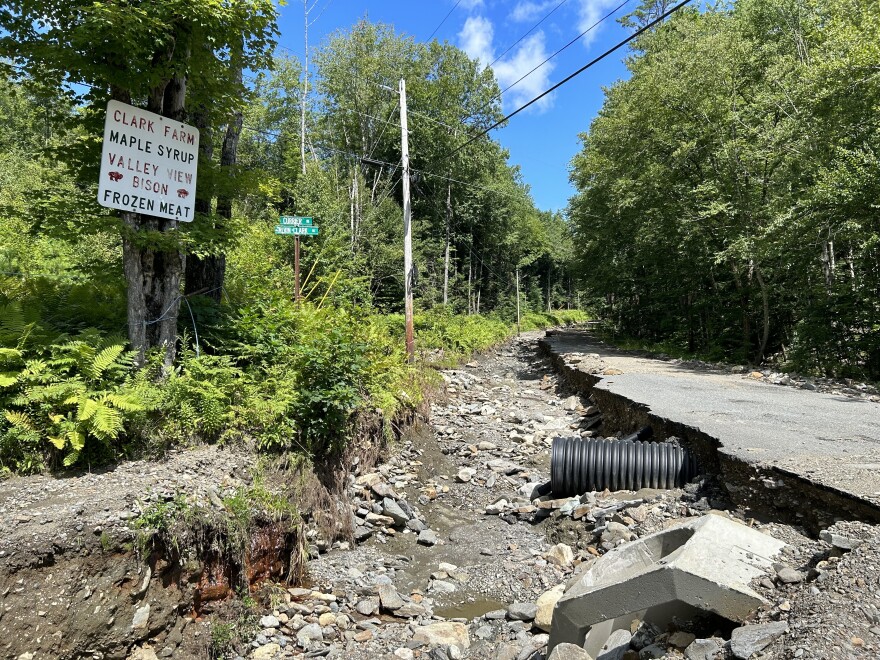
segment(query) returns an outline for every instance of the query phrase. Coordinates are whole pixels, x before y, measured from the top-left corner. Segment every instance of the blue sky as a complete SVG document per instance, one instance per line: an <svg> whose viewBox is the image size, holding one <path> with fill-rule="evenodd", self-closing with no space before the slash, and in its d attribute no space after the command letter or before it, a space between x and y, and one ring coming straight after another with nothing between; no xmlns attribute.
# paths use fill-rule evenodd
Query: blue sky
<svg viewBox="0 0 880 660"><path fill-rule="evenodd" d="M499 57L493 68L502 90L621 4L625 0L460 0L456 7L456 0L319 0L311 11L310 46L320 45L328 35L340 29L347 30L361 18L393 25L396 31L425 42L449 12L451 12L433 37L457 45L486 66ZM602 104L602 88L627 75L621 60L626 52L621 49L511 120L507 127L493 131L492 136L510 151L510 164L519 166L539 209L562 210L573 192L568 180L568 166L578 147L577 133L585 131ZM503 100L505 114L519 107L628 35L614 20L637 6L637 0L630 0L626 5L506 93ZM303 1L290 0L280 10L280 45L303 57ZM509 52L502 53L562 2L561 6Z"/></svg>

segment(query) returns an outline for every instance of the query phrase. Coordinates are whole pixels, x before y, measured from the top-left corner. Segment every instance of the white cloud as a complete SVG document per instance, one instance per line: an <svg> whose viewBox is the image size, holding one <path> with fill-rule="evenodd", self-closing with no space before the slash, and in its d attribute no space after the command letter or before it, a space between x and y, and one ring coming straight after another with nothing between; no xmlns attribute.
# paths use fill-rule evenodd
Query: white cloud
<svg viewBox="0 0 880 660"><path fill-rule="evenodd" d="M531 0L520 0L514 8L510 16L510 19L517 22L527 22L544 16L547 10L558 4L558 0L546 0L542 2L535 2Z"/></svg>
<svg viewBox="0 0 880 660"><path fill-rule="evenodd" d="M579 31L582 32L588 29L605 16L612 8L618 4L617 0L580 0L578 15L579 15L578 26ZM607 23L615 19L610 18L590 30L581 40L584 46L587 47L593 42L605 25Z"/></svg>
<svg viewBox="0 0 880 660"><path fill-rule="evenodd" d="M544 32L539 31L523 41L511 55L494 63L493 70L500 87L503 90L516 83L504 96L503 100L506 106L512 108L527 102L550 86L549 77L554 68L554 63L548 62L533 72L529 73L547 58ZM481 16L473 16L468 18L458 36L460 46L471 58L479 61L481 67L486 67L495 60L493 44L494 26L488 18ZM552 105L554 95L549 95L536 104L537 109L546 110ZM530 74L521 81L516 82L526 74Z"/></svg>
<svg viewBox="0 0 880 660"><path fill-rule="evenodd" d="M483 68L494 60L492 45L493 33L493 25L487 18L480 16L468 17L459 35L460 46L471 58L479 61Z"/></svg>
<svg viewBox="0 0 880 660"><path fill-rule="evenodd" d="M524 41L511 58L501 60L495 64L494 69L497 78L502 89L507 87L532 70L547 58L548 54L545 47L545 38L543 32L537 32ZM545 64L518 83L505 95L505 101L514 106L519 106L535 97L550 86L549 77L554 68L552 61ZM551 106L553 101L553 95L548 95L536 104L537 109L546 110Z"/></svg>

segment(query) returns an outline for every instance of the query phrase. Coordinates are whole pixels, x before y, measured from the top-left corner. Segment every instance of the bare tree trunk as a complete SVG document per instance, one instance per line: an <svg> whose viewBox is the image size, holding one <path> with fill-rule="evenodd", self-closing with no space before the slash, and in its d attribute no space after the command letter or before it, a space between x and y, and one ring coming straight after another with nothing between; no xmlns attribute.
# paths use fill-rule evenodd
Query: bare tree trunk
<svg viewBox="0 0 880 660"><path fill-rule="evenodd" d="M770 329L770 319L769 308L768 291L761 273L760 268L756 267L755 270L756 279L759 285L762 300L763 318L763 327L762 338L758 354L757 364L763 363L763 361L769 339Z"/></svg>
<svg viewBox="0 0 880 660"><path fill-rule="evenodd" d="M468 267L468 313L472 314L474 309L472 292L473 268L473 255L471 251Z"/></svg>
<svg viewBox="0 0 880 660"><path fill-rule="evenodd" d="M307 6L309 0L303 0L304 20L304 57L303 80L303 86L302 90L300 119L301 127L301 161L302 173L305 174L306 170L306 159L305 155L306 135L306 111L308 95L309 67L309 56L308 35L309 21L308 19L310 11Z"/></svg>
<svg viewBox="0 0 880 660"><path fill-rule="evenodd" d="M163 351L163 367L166 372L173 364L176 355L177 321L180 299L180 287L185 259L179 249L163 250L157 249L146 243L143 230L177 234L177 221L123 211L123 267L127 285L127 307L129 340L137 355L137 363L143 365L148 349L159 348ZM148 109L177 121L185 120L186 79L174 78L152 89L148 99ZM127 91L116 88L110 92L114 99L131 104L131 96Z"/></svg>
<svg viewBox="0 0 880 660"><path fill-rule="evenodd" d="M449 263L450 265L450 239L452 212L451 191L451 181L449 181L447 187L446 207L445 228L444 272L443 289L443 304L447 306L448 302Z"/></svg>

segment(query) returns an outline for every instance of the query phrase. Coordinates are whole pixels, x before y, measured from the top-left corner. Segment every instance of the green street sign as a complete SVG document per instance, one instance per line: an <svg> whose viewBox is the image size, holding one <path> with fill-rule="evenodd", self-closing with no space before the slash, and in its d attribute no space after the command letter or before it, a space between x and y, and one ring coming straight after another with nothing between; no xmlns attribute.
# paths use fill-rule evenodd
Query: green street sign
<svg viewBox="0 0 880 660"><path fill-rule="evenodd" d="M320 234L320 230L319 227L311 226L294 226L276 225L273 232L277 235L310 236L316 236Z"/></svg>
<svg viewBox="0 0 880 660"><path fill-rule="evenodd" d="M313 226L313 220L311 217L289 216L279 216L279 224L282 225L299 227L306 226Z"/></svg>

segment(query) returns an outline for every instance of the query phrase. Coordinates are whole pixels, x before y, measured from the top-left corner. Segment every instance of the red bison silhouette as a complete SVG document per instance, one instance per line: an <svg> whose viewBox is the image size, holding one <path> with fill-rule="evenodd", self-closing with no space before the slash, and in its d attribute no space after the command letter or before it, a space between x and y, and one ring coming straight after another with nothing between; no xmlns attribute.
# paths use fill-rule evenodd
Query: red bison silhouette
<svg viewBox="0 0 880 660"><path fill-rule="evenodd" d="M178 197L182 198L186 198L189 194L188 190L187 190L183 188L177 190Z"/></svg>
<svg viewBox="0 0 880 660"><path fill-rule="evenodd" d="M115 182L119 181L123 178L123 174L120 172L110 172L108 175L111 180Z"/></svg>

